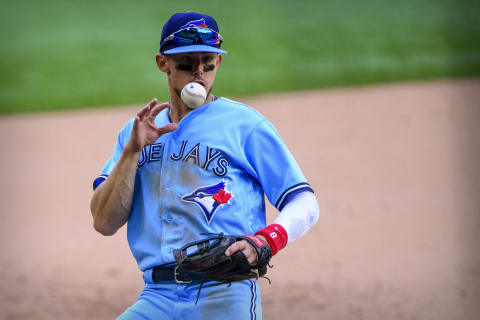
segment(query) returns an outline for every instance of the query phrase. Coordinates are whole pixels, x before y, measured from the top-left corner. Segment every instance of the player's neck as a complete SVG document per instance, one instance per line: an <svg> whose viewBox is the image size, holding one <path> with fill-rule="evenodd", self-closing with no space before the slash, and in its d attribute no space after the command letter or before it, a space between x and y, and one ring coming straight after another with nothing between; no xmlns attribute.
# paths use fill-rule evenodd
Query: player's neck
<svg viewBox="0 0 480 320"><path fill-rule="evenodd" d="M172 95L171 98L169 110L169 116L170 120L174 123L178 123L190 112L195 109L192 109L186 106L185 105L178 96L179 95ZM209 103L215 99L213 95L209 95L206 100L205 104Z"/></svg>

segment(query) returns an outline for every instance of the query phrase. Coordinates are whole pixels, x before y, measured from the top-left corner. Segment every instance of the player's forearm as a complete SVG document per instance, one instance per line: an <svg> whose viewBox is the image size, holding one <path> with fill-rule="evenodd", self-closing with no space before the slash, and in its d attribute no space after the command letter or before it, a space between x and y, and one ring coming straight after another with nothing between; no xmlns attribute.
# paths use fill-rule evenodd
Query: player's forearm
<svg viewBox="0 0 480 320"><path fill-rule="evenodd" d="M291 201L287 203L278 216L274 219L274 224L278 224L284 227L288 235L288 244L299 239L306 234L309 229L318 221L320 212L318 202L315 196L312 192L306 191L295 196Z"/></svg>
<svg viewBox="0 0 480 320"><path fill-rule="evenodd" d="M110 175L96 190L91 201L91 210L94 221L94 228L100 233L104 235L112 235L127 222L131 208L133 196L136 171L139 154L138 152L132 152L125 150L115 168Z"/></svg>
<svg viewBox="0 0 480 320"><path fill-rule="evenodd" d="M272 254L275 255L280 249L284 248L287 244L299 239L316 223L319 217L319 208L317 200L313 193L308 190L297 195L287 203L275 220L274 223L256 232L255 236L259 237L262 236L270 246L272 250Z"/></svg>

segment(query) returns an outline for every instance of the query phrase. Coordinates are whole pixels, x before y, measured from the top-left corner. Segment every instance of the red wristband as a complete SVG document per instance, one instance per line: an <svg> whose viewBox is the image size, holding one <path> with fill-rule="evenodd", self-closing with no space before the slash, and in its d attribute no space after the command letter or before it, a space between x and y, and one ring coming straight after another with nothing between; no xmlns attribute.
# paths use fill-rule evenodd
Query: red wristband
<svg viewBox="0 0 480 320"><path fill-rule="evenodd" d="M256 232L255 235L259 235L264 236L272 251L272 255L275 255L277 252L285 247L288 241L288 235L285 229L281 225L277 224L272 224L263 229Z"/></svg>

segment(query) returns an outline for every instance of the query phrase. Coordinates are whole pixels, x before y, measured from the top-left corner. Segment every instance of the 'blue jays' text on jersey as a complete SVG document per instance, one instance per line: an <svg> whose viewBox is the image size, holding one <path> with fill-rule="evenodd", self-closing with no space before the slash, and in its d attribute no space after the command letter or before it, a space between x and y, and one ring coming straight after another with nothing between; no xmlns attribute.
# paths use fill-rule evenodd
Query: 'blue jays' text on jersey
<svg viewBox="0 0 480 320"><path fill-rule="evenodd" d="M313 191L305 179L295 160L271 123L256 111L244 105L225 98L220 98L188 113L180 122L177 130L162 136L153 144L144 148L139 158L132 207L128 222L128 239L130 247L142 271L173 260L173 249L203 237L200 233L252 234L266 226L264 194L280 211L291 196L306 190ZM108 177L118 161L131 133L133 119L121 129L113 154L94 183L94 188ZM170 122L166 108L156 117L155 124L160 127Z"/></svg>

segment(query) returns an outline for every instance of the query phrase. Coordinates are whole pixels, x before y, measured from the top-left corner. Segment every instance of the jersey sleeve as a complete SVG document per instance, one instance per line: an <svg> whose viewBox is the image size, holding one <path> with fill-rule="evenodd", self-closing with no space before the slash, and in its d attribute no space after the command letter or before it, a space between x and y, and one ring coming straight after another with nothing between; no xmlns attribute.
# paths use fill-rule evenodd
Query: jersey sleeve
<svg viewBox="0 0 480 320"><path fill-rule="evenodd" d="M245 140L244 149L245 155L251 169L252 173L260 183L268 199L278 210L282 210L283 208L293 196L301 192L306 191L314 192L307 182L296 161L275 128L272 123L264 118L252 131Z"/></svg>
<svg viewBox="0 0 480 320"><path fill-rule="evenodd" d="M118 162L122 154L124 147L128 141L130 134L132 121L130 121L121 129L117 136L117 140L114 148L112 156L108 159L102 170L100 175L94 180L93 185L94 191L100 184L106 180Z"/></svg>

